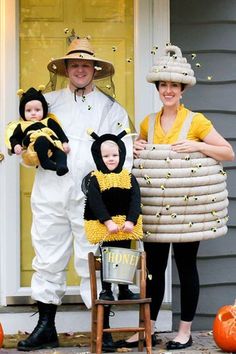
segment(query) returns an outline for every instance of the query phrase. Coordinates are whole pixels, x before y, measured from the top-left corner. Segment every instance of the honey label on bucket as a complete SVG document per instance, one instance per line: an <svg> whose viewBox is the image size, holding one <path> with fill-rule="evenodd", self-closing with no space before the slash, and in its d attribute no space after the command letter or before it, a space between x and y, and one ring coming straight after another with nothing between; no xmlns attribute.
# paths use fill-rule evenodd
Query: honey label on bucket
<svg viewBox="0 0 236 354"><path fill-rule="evenodd" d="M106 254L106 261L109 263L115 264L119 264L128 265L136 267L139 259L139 256L134 254L126 253L120 254L122 253L115 253L111 251L108 251Z"/></svg>

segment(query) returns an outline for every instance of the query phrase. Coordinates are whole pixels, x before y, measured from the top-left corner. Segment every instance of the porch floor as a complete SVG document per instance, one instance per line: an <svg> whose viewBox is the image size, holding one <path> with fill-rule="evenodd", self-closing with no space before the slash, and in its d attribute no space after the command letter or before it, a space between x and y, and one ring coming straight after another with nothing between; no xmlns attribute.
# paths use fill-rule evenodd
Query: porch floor
<svg viewBox="0 0 236 354"><path fill-rule="evenodd" d="M167 351L165 348L165 343L176 335L174 332L161 332L159 335L162 340L161 344L153 348L153 354L167 353L172 354L170 353L181 354L185 353L198 354L214 354L225 353L218 348L217 348L214 342L211 331L192 332L193 342L192 347L186 349L181 351ZM35 353L42 354L76 354L78 353L89 354L90 350L89 346L84 346L82 347L65 347L63 348L61 347L53 349L35 351ZM1 350L1 354L5 354L9 353L13 354L20 353L15 349L3 349ZM129 349L133 354L138 353L136 348L132 349Z"/></svg>

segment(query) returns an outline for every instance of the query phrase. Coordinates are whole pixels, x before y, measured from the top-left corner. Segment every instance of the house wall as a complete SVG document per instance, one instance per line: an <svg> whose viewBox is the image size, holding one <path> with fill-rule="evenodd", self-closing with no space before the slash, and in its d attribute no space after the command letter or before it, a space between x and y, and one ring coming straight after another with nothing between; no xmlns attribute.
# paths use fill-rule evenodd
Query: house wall
<svg viewBox="0 0 236 354"><path fill-rule="evenodd" d="M233 146L236 152L236 102L235 98L236 90L236 39L235 35L236 25L236 2L232 0L197 0L170 0L170 21L171 25L170 36L171 43L181 47L184 55L191 63L195 72L198 82L196 86L186 91L184 96L183 103L194 111L199 111L205 114L211 120L215 127ZM236 278L235 274L236 260L236 186L235 182L236 176L236 165L235 161L224 163L224 168L228 176L227 180L229 196L229 211L228 234L218 239L201 242L198 258L198 266L201 286L199 303L193 329L212 329L212 322L218 308L226 304L232 304L235 298L236 290ZM173 261L173 301L174 327L176 327L180 316L179 299L179 281L176 269ZM190 58L193 52L197 55L195 59ZM200 62L200 67L195 65Z"/></svg>

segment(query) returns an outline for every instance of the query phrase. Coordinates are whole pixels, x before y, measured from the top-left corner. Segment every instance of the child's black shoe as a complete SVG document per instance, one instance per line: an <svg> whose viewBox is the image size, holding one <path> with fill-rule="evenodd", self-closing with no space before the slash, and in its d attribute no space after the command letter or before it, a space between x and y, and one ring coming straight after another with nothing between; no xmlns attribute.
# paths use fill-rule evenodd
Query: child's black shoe
<svg viewBox="0 0 236 354"><path fill-rule="evenodd" d="M140 295L138 294L133 293L130 289L122 289L122 290L120 289L119 291L118 300L136 300L140 298Z"/></svg>
<svg viewBox="0 0 236 354"><path fill-rule="evenodd" d="M101 300L114 301L114 297L112 292L111 290L107 290L105 289L101 291L99 295L99 299Z"/></svg>

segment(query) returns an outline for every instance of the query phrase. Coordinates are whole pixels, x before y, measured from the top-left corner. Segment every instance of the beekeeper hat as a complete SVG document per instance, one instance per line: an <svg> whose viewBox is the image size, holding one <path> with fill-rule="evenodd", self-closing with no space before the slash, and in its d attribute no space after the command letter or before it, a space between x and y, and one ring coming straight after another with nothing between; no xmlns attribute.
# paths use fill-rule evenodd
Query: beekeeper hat
<svg viewBox="0 0 236 354"><path fill-rule="evenodd" d="M101 79L113 75L115 71L113 64L108 61L98 58L95 55L94 49L93 49L89 39L85 37L86 38L77 38L72 41L69 46L66 55L62 57L56 59L52 59L49 63L47 67L50 72L63 76L67 76L65 61L69 59L81 59L93 61L95 64L95 70L94 79Z"/></svg>

